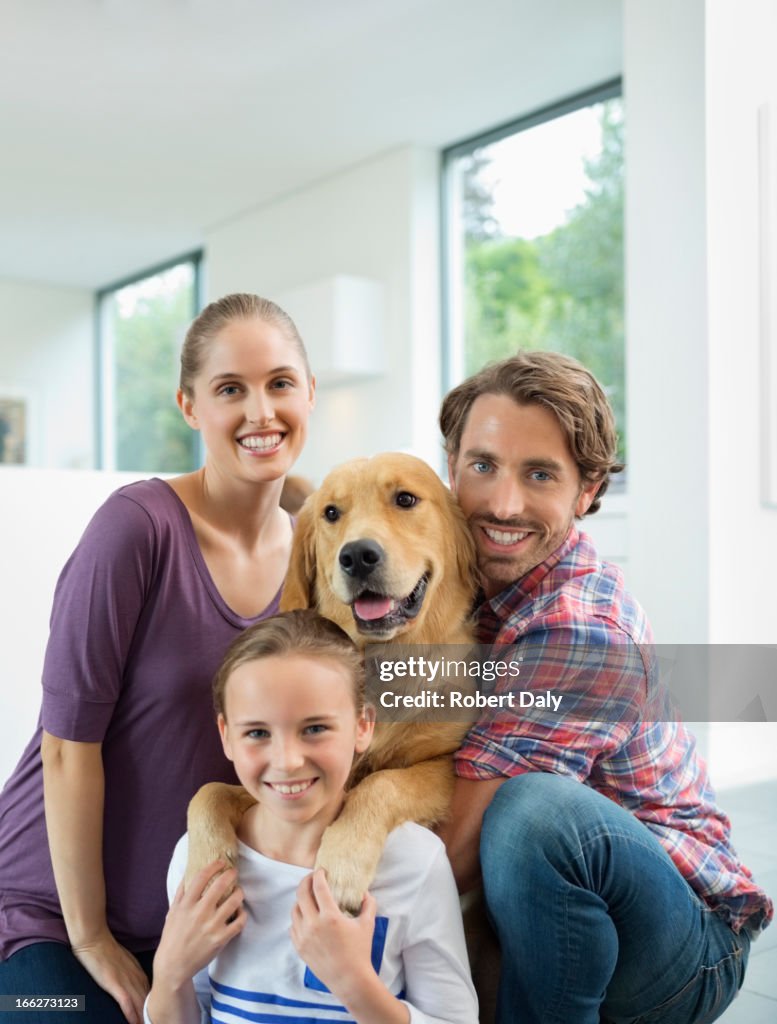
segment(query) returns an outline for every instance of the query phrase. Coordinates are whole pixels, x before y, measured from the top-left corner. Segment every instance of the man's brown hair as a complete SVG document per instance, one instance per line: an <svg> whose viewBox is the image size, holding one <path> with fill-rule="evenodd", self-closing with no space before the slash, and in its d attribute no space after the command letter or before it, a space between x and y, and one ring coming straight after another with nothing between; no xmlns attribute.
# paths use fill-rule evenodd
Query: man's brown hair
<svg viewBox="0 0 777 1024"><path fill-rule="evenodd" d="M598 510L612 474L622 471L624 467L617 459L617 435L613 412L604 391L590 372L575 359L558 353L519 350L515 355L489 365L453 389L444 399L439 420L448 456L457 457L466 420L475 400L485 394L507 395L520 405L539 405L554 413L566 437L569 448L584 483L602 480L597 494L586 514L593 514Z"/></svg>

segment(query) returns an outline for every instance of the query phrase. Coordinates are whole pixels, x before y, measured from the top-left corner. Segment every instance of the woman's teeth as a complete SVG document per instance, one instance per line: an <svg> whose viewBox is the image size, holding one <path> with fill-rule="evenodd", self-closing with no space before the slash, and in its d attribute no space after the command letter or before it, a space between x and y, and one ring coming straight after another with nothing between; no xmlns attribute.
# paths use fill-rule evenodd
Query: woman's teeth
<svg viewBox="0 0 777 1024"><path fill-rule="evenodd" d="M277 446L282 441L282 435L279 433L270 435L260 436L253 435L245 437L239 439L239 444L243 447L253 450L260 450L269 449Z"/></svg>

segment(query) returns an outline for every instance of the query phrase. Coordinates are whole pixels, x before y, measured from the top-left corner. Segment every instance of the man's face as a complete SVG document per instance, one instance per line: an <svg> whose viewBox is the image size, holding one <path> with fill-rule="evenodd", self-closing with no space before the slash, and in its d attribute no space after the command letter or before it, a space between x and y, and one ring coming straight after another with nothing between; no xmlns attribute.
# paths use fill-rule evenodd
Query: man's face
<svg viewBox="0 0 777 1024"><path fill-rule="evenodd" d="M539 404L522 405L503 394L485 394L475 400L465 423L458 455L449 457L450 484L465 514L476 543L483 588L488 599L522 577L548 557L564 541L575 516L584 514L594 499L600 482L583 485L557 416Z"/></svg>

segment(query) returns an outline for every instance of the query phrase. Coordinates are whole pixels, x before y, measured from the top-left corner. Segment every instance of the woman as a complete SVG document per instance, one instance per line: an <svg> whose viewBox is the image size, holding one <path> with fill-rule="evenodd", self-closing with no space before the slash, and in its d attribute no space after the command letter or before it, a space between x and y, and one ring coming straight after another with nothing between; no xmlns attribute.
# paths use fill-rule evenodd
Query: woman
<svg viewBox="0 0 777 1024"><path fill-rule="evenodd" d="M175 842L185 829L185 805L204 781L235 781L214 734L209 692L211 680L231 639L249 625L276 612L291 545L292 521L278 506L284 479L303 447L316 386L294 323L277 305L255 296L238 294L211 303L193 323L183 345L178 403L187 423L202 434L207 455L202 469L166 482L155 479L120 488L98 511L62 573L56 590L43 676L41 724L0 800L0 994L86 995L86 1021L140 1024L149 971L166 911L165 873ZM22 1019L29 1024L38 1018L27 1010Z"/></svg>

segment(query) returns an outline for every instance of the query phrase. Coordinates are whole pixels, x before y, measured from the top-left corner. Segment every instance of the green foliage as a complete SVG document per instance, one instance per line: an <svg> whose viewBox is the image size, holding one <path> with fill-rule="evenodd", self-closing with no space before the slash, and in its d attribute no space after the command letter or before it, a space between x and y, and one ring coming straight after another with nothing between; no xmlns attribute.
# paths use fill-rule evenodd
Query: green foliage
<svg viewBox="0 0 777 1024"><path fill-rule="evenodd" d="M493 207L493 199L490 188L482 181L481 173L490 161L481 150L476 150L467 156L463 156L458 160L462 195L462 206L463 232L468 241L479 241L496 237L500 234L499 226L494 216Z"/></svg>
<svg viewBox="0 0 777 1024"><path fill-rule="evenodd" d="M114 353L116 380L115 399L116 469L136 471L187 472L195 466L195 435L184 421L175 400L178 377L178 358L185 329L192 318L193 292L190 285L172 290L168 288L137 298L129 315L122 315L114 299L113 307Z"/></svg>
<svg viewBox="0 0 777 1024"><path fill-rule="evenodd" d="M540 349L563 352L583 361L605 387L615 412L621 438L621 456L625 451L625 398L623 270L623 124L621 100L609 100L601 106L601 152L585 165L587 180L586 199L571 211L564 223L545 236L534 239L484 237L470 230L465 253L465 330L466 374L474 373L487 362L507 356L519 348Z"/></svg>

